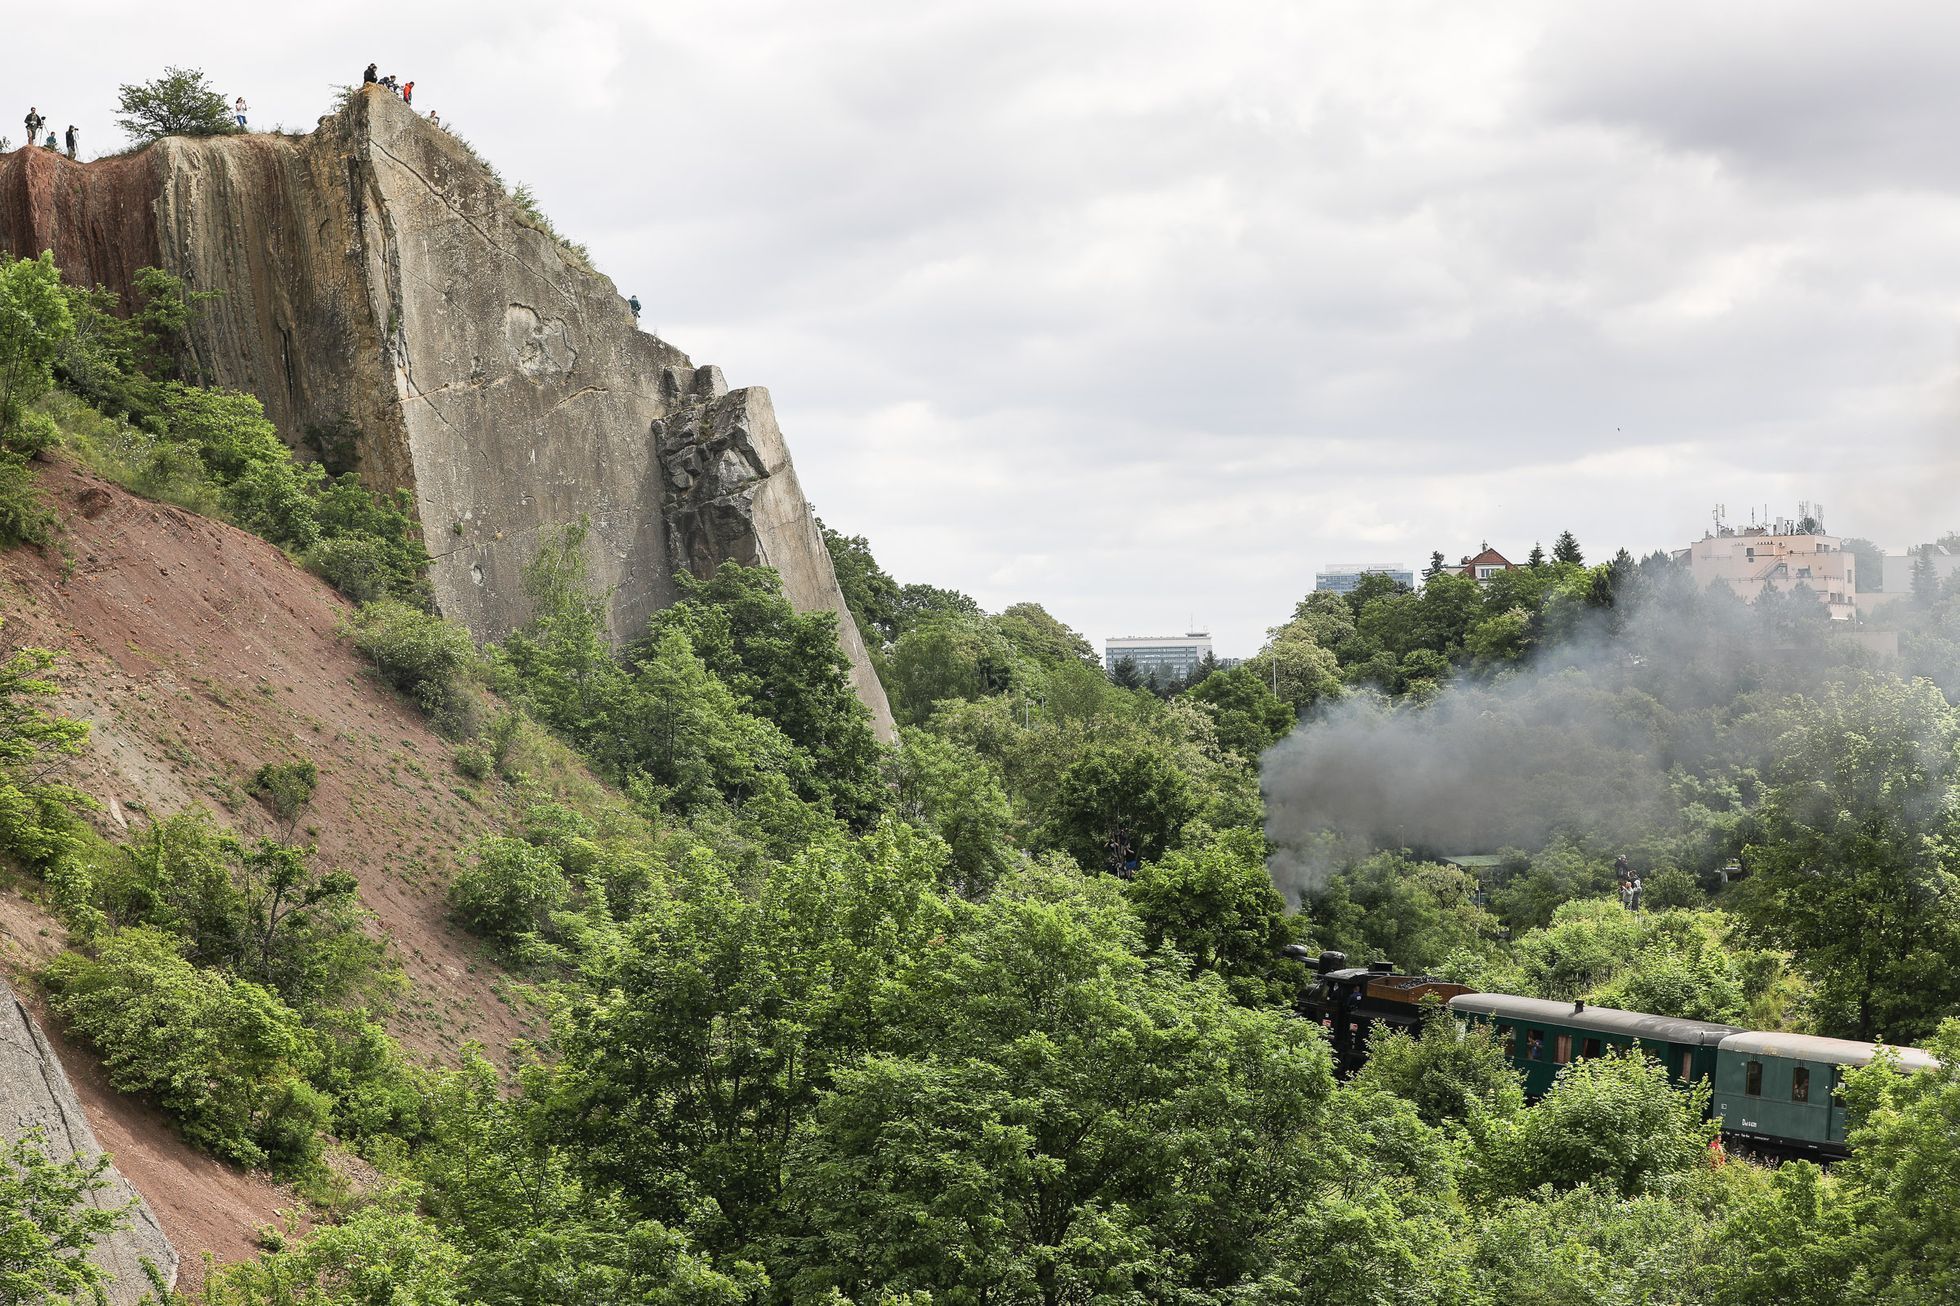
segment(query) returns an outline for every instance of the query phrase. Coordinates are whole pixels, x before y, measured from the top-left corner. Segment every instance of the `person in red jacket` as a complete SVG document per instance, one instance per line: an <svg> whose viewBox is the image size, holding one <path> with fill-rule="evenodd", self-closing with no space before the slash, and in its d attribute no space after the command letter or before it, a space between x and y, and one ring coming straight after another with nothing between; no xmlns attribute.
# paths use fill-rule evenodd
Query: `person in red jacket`
<svg viewBox="0 0 1960 1306"><path fill-rule="evenodd" d="M412 94L414 86L414 82L410 81L403 84L402 89L402 95L405 103L412 104Z"/></svg>

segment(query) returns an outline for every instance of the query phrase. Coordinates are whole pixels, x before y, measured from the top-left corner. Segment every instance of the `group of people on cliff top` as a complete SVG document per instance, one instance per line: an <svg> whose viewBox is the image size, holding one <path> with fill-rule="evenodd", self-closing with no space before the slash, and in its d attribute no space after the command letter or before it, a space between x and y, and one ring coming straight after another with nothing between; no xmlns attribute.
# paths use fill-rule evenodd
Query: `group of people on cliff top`
<svg viewBox="0 0 1960 1306"><path fill-rule="evenodd" d="M364 73L363 84L377 84L400 95L406 104L412 105L412 97L415 83L411 80L405 83L401 82L393 75L382 77L377 75L377 65L371 62L366 68Z"/></svg>
<svg viewBox="0 0 1960 1306"><path fill-rule="evenodd" d="M43 142L40 138L41 129L47 125L45 118L31 105L25 117L27 144L31 146L40 143L45 148L52 151L59 151L54 131L50 127ZM66 129L65 138L66 154L71 160L77 157L79 131L77 127L71 124Z"/></svg>

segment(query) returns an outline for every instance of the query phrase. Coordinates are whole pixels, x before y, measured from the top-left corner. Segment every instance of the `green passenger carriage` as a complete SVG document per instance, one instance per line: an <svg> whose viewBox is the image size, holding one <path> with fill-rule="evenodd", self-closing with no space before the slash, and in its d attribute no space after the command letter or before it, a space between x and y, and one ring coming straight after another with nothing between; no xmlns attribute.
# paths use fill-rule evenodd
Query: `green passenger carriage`
<svg viewBox="0 0 1960 1306"><path fill-rule="evenodd" d="M1837 1091L1844 1068L1869 1065L1883 1053L1891 1054L1899 1071L1937 1068L1936 1058L1919 1049L1804 1035L1740 1031L1727 1037L1720 1044L1711 1111L1721 1121L1724 1134L1756 1149L1783 1155L1813 1155L1823 1160L1847 1156L1845 1111Z"/></svg>
<svg viewBox="0 0 1960 1306"><path fill-rule="evenodd" d="M1514 1066L1523 1073L1525 1095L1533 1101L1547 1093L1561 1068L1573 1061L1635 1046L1665 1066L1674 1082L1684 1085L1712 1077L1718 1068L1717 1048L1725 1038L1742 1032L1732 1025L1672 1018L1566 1002L1481 992L1456 995L1447 1004L1456 1019L1493 1026L1501 1045Z"/></svg>

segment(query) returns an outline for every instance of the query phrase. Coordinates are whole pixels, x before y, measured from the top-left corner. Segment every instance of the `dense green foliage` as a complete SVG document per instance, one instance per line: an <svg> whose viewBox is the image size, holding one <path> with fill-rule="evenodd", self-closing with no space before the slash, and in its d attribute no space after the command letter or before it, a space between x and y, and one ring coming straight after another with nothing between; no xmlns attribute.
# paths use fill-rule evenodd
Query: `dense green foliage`
<svg viewBox="0 0 1960 1306"><path fill-rule="evenodd" d="M330 1114L330 1101L306 1082L303 1067L311 1040L295 1013L265 987L198 966L179 954L176 938L149 927L135 927L102 939L93 958L71 953L58 958L47 970L53 1008L102 1052L113 1085L124 1090L150 1094L180 1120L186 1136L226 1159L299 1171L315 1162Z"/></svg>

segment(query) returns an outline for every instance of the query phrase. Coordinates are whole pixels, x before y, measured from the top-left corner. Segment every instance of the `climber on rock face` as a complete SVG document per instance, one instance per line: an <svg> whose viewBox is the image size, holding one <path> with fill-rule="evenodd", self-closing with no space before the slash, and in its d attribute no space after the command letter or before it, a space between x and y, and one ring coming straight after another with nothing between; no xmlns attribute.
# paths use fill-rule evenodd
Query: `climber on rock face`
<svg viewBox="0 0 1960 1306"><path fill-rule="evenodd" d="M412 104L412 94L414 87L414 82L410 81L403 84L401 93L405 103Z"/></svg>
<svg viewBox="0 0 1960 1306"><path fill-rule="evenodd" d="M636 296L631 296L628 301L629 307L636 321L637 321L640 315L642 307L641 303Z"/></svg>

